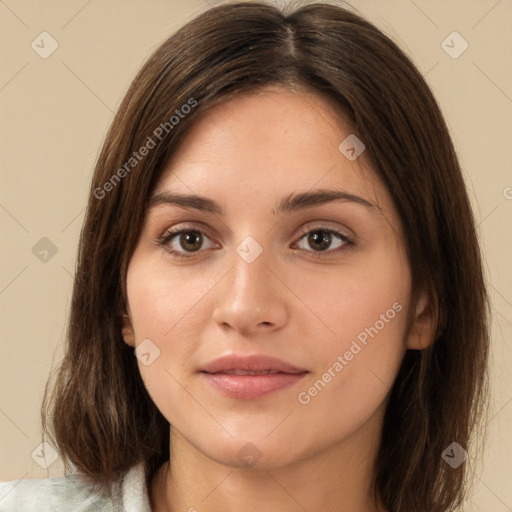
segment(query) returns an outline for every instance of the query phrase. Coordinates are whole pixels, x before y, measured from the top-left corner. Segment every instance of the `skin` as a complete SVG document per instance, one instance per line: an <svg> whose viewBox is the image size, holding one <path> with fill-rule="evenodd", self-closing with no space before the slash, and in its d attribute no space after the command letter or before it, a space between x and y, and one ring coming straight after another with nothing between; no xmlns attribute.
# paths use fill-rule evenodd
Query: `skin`
<svg viewBox="0 0 512 512"><path fill-rule="evenodd" d="M415 305L411 301L411 275L404 249L400 221L390 194L370 165L365 152L351 162L337 147L352 131L346 119L325 100L311 92L272 87L216 105L197 121L157 182L153 195L166 191L205 196L219 202L225 211L223 216L163 203L150 208L128 269L127 278L128 304L123 332L124 341L133 348L148 337L161 352L147 367L139 361L139 371L155 404L171 424L170 446L171 462L161 466L152 483L150 495L153 511L305 511L367 512L385 509L372 496L373 471L388 395L406 349L421 349L433 343L433 327L425 293ZM310 372L301 382L255 401L226 397L207 384L197 370L206 363L231 352L246 354L268 354ZM379 206L371 209L355 202L335 201L275 216L271 211L282 197L321 188L348 191ZM299 393L306 391L348 350L361 332L372 326L397 302L402 308L349 362L305 405L298 400ZM183 226L205 232L196 252L178 235L164 247L155 241L170 228ZM334 229L351 236L357 245L350 248L334 236L323 250L309 240L307 232ZM235 251L247 236L253 237L264 251L250 264ZM236 456L249 441L257 463L250 467ZM169 247L192 256L188 259L171 258Z"/></svg>

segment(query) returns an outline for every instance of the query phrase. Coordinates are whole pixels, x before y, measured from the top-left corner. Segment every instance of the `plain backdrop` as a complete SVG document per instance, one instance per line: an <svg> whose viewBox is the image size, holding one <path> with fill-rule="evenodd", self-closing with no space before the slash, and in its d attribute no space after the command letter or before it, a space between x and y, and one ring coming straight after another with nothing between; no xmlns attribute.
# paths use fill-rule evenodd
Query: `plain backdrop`
<svg viewBox="0 0 512 512"><path fill-rule="evenodd" d="M1 183L0 208L2 251L0 282L1 329L0 386L0 480L57 476L64 474L60 458L45 469L40 457L41 440L39 411L44 386L50 371L62 357L77 245L93 167L112 117L137 70L156 47L183 24L218 2L202 0L54 0L42 2L26 0L0 0L0 43L2 64L0 70ZM464 506L465 511L505 512L512 510L511 462L512 452L512 367L510 345L512 318L512 277L510 272L512 195L512 73L509 59L512 54L512 3L508 0L352 0L351 5L390 36L414 61L434 92L445 115L461 161L485 253L485 265L493 306L492 339L492 397L487 452L479 470L474 493Z"/></svg>

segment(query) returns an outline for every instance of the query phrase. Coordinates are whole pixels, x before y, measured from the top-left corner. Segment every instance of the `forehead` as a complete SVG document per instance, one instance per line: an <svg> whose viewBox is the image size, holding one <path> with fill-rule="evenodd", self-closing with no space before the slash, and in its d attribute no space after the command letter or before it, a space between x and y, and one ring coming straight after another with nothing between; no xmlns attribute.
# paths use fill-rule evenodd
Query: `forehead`
<svg viewBox="0 0 512 512"><path fill-rule="evenodd" d="M355 139L349 121L327 100L316 94L302 90L295 92L280 88L270 88L254 93L244 94L213 106L204 113L189 130L180 146L168 162L153 191L152 197L171 191L181 194L215 197L220 204L233 205L238 209L257 208L264 204L268 210L276 207L276 199L284 197L295 191L305 192L315 189L334 189L365 198L370 202L392 209L391 199L380 179L371 167L364 151L354 160L348 159L346 149Z"/></svg>

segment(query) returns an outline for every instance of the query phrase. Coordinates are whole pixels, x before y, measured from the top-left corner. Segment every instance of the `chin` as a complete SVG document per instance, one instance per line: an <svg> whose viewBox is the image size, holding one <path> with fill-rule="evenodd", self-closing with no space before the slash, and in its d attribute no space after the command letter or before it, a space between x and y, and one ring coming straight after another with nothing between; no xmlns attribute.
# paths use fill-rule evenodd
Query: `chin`
<svg viewBox="0 0 512 512"><path fill-rule="evenodd" d="M300 439L288 435L279 435L275 433L269 434L269 429L265 428L263 433L256 434L254 428L245 431L240 429L234 437L226 436L212 436L210 432L204 435L198 443L194 443L199 450L205 455L216 462L229 467L253 470L272 470L292 463L307 457L308 446L301 446ZM203 439L208 440L207 443L202 443Z"/></svg>

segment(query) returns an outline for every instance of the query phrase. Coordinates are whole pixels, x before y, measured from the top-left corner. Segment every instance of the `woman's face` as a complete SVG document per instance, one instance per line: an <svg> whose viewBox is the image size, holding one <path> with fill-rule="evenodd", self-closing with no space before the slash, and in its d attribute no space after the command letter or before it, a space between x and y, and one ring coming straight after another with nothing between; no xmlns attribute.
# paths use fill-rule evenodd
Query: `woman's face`
<svg viewBox="0 0 512 512"><path fill-rule="evenodd" d="M146 387L157 407L184 441L211 459L233 466L277 467L344 446L356 456L361 445L376 443L388 395L407 347L418 348L419 337L405 331L410 305L411 277L404 251L399 219L389 194L370 166L360 141L354 139L349 125L323 99L303 91L299 95L276 87L260 93L241 96L211 108L194 126L158 181L127 275L128 311L124 332L125 342L137 348L138 365ZM202 198L174 203L176 196L198 196ZM321 192L340 193L339 199L331 200Z"/></svg>

